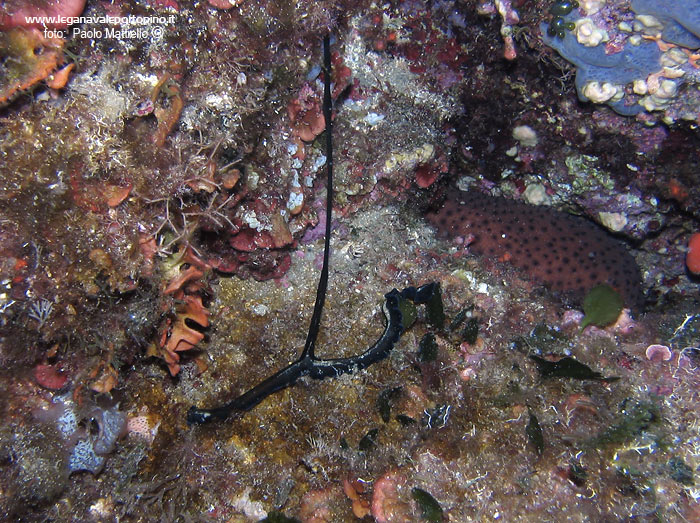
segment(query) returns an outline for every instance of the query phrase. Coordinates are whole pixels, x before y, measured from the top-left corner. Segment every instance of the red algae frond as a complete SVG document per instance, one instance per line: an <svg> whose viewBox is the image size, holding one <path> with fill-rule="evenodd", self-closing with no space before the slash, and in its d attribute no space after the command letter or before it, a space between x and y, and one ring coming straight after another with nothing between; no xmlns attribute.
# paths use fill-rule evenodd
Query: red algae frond
<svg viewBox="0 0 700 523"><path fill-rule="evenodd" d="M692 274L700 275L700 233L694 233L690 238L688 244L688 250L686 256L686 265Z"/></svg>
<svg viewBox="0 0 700 523"><path fill-rule="evenodd" d="M63 63L63 54L62 49L65 42L60 38L46 38L39 29L19 27L0 34L0 53L3 57L3 74L0 78L0 105L12 100L16 95L29 89L36 84L49 78L52 73Z"/></svg>

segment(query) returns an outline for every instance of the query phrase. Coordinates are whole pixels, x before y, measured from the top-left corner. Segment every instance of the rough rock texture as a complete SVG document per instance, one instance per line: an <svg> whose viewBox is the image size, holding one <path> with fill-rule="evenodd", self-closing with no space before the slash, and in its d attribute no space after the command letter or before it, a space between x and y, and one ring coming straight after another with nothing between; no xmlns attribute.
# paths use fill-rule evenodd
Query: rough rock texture
<svg viewBox="0 0 700 523"><path fill-rule="evenodd" d="M634 309L640 309L643 301L639 269L634 259L622 244L588 221L547 207L534 206L507 199L472 191L458 193L448 199L437 213L428 213L427 218L440 232L449 236L475 236L470 248L473 252L496 258L500 261L507 261L555 291L579 300L587 290L600 283L608 283L621 293L627 306Z"/></svg>
<svg viewBox="0 0 700 523"><path fill-rule="evenodd" d="M101 16L175 16L144 38L68 36L59 53L75 66L63 90L49 86L42 75L0 109L0 521L152 521L156 512L171 521L249 521L265 512L305 521L421 520L412 489L425 490L441 505L445 521L551 521L560 513L575 521L700 521L700 374L698 281L685 267L689 233L700 231L700 133L695 122L700 106L700 68L678 47L663 52L665 59L682 58L681 78L644 77L647 96L624 84L626 102L646 99L666 109L623 118L604 104L578 103L571 65L541 40L538 29L554 0L465 2L457 0L376 2L367 0L247 1L225 11L201 0L152 0L137 2L87 2L83 31L128 28L97 21ZM448 178L461 186L559 208L565 203L634 243L648 297L646 314L633 323L625 314L615 327L579 329L583 315L524 281L518 269L502 270L484 257L452 255L415 210L433 200ZM428 325L422 313L388 359L353 375L330 381L303 380L232 422L210 427L189 427L184 416L189 406L211 407L249 389L298 357L311 317L323 250L327 160L323 133L310 142L322 112L321 38L333 34L334 127L334 200L331 270L317 353L327 359L362 354L383 332L382 296L391 289L440 281L448 330ZM583 6L597 2L601 11L585 13L619 47L634 37L655 37L653 28L636 29L629 2L578 1ZM16 54L8 32L0 40L0 76L27 64L41 74L53 48L23 45ZM541 376L532 354L555 361L566 356L617 382ZM99 448L102 419L94 408L127 415L128 434L107 453ZM512 132L523 125L535 131L537 143L522 143ZM59 397L76 416L59 431ZM176 377L165 360L170 347L182 356ZM677 97L664 99L666 80L678 82ZM668 117L678 123L672 127L647 125ZM12 6L39 5L37 0L12 0ZM5 75L6 89L24 81ZM176 351L197 338L197 348ZM102 435L117 434L103 423Z"/></svg>

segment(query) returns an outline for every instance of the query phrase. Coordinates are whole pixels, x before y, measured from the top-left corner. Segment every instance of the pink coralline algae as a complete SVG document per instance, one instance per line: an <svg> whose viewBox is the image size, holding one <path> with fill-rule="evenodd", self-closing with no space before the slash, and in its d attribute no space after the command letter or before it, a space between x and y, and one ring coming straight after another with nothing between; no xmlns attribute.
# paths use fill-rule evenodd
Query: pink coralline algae
<svg viewBox="0 0 700 523"><path fill-rule="evenodd" d="M142 439L150 445L152 444L158 431L160 425L160 421L155 419L151 416L147 415L140 415L136 416L128 417L126 429L129 434Z"/></svg>
<svg viewBox="0 0 700 523"><path fill-rule="evenodd" d="M620 292L627 307L639 310L643 302L640 273L636 262L623 245L613 239L601 229L586 220L546 207L534 206L511 200L471 191L460 193L449 199L438 212L428 213L427 218L444 235L453 237L475 235L469 249L478 254L488 256L511 264L558 293L580 300L589 289L601 283L607 283Z"/></svg>
<svg viewBox="0 0 700 523"><path fill-rule="evenodd" d="M50 390L59 390L64 387L68 379L67 375L57 368L57 365L39 364L34 369L34 376L36 381L40 386Z"/></svg>
<svg viewBox="0 0 700 523"><path fill-rule="evenodd" d="M405 487L407 480L403 474L396 470L387 473L375 482L371 508L372 515L378 523L388 523L398 521L405 521L409 520L411 513L410 506L404 501L400 499L399 491Z"/></svg>
<svg viewBox="0 0 700 523"><path fill-rule="evenodd" d="M302 88L298 97L290 101L287 109L289 118L292 123L295 135L305 142L312 142L325 128L325 123L321 107L321 99L308 84Z"/></svg>
<svg viewBox="0 0 700 523"><path fill-rule="evenodd" d="M646 357L651 361L657 362L670 360L672 357L672 353L670 349L666 346L658 344L653 344L646 348Z"/></svg>
<svg viewBox="0 0 700 523"><path fill-rule="evenodd" d="M243 0L208 0L208 3L212 6L219 9L229 9L237 6L241 4Z"/></svg>
<svg viewBox="0 0 700 523"><path fill-rule="evenodd" d="M700 233L694 233L690 238L688 244L688 249L686 257L686 265L688 268L688 270L694 274L700 274Z"/></svg>

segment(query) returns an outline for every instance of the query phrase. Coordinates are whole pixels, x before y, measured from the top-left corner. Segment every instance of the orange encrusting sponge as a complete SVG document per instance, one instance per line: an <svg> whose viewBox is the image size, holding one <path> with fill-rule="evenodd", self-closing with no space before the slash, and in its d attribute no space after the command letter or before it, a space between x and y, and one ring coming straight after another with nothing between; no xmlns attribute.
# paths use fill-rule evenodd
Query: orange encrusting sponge
<svg viewBox="0 0 700 523"><path fill-rule="evenodd" d="M686 265L691 273L696 275L700 275L700 232L691 235L688 245L688 250L686 256Z"/></svg>

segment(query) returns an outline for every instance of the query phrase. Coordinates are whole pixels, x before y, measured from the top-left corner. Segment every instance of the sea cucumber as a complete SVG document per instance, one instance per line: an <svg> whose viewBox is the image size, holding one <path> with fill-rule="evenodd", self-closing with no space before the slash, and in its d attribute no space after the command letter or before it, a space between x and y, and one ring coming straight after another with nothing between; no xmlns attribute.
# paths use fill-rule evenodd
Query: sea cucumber
<svg viewBox="0 0 700 523"><path fill-rule="evenodd" d="M598 284L607 283L620 292L627 307L638 312L644 303L640 273L635 260L622 243L588 220L544 206L535 206L500 197L495 197L474 191L464 192L456 191L437 212L428 212L426 217L444 237L473 236L475 240L469 245L471 252L508 262L564 298L580 302L587 291Z"/></svg>

